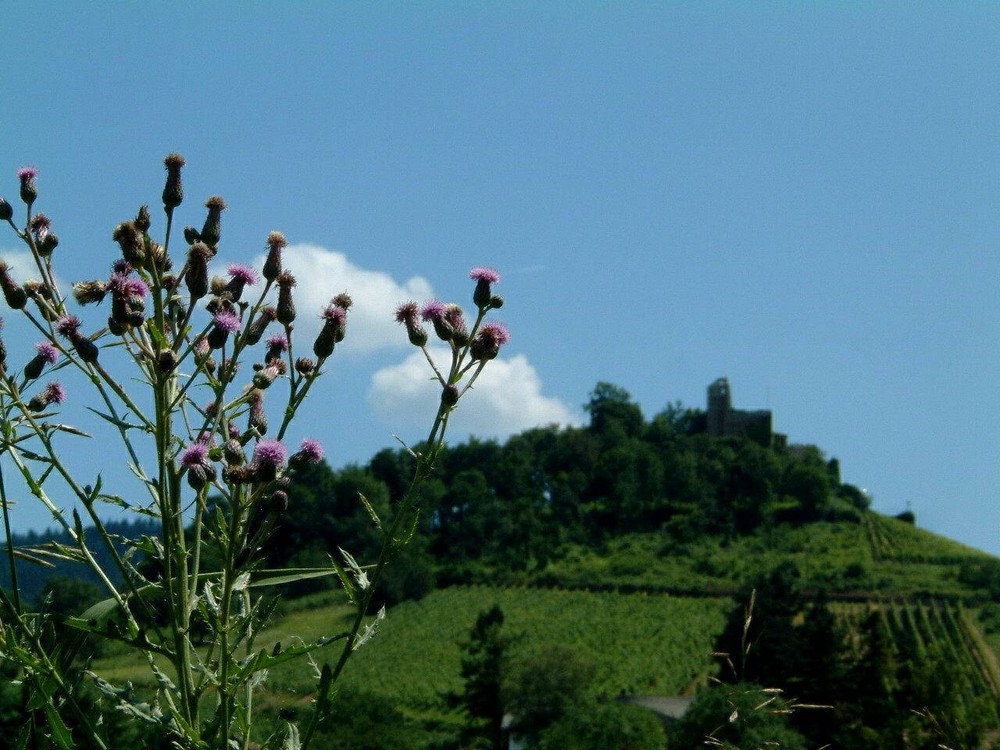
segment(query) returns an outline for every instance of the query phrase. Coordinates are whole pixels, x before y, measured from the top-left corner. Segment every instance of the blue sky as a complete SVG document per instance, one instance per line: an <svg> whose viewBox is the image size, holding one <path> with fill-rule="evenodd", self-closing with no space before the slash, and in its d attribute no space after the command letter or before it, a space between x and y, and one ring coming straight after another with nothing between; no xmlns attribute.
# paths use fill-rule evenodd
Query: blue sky
<svg viewBox="0 0 1000 750"><path fill-rule="evenodd" d="M200 225L207 196L226 197L222 254L230 262L259 258L268 232L279 228L293 243L303 311L348 288L358 302L348 337L297 434L321 437L333 465L364 460L393 438L420 439L433 406L401 331L386 323L397 301L427 295L468 303L470 266L491 265L502 271L503 319L514 338L492 374L463 404L452 439L508 434L534 424L582 422L582 405L599 379L627 388L650 417L674 400L703 407L707 383L727 375L740 408L772 408L778 430L840 458L844 479L868 489L878 510L895 513L912 506L920 525L1000 555L999 382L1000 114L1000 9L991 3L476 3L220 3L21 3L5 8L0 40L5 51L0 99L0 194L16 202L16 170L27 163L39 168L40 203L60 237L58 274L66 281L103 276L114 256L111 228L148 201L161 231L162 157L173 150L187 157L181 223ZM67 450L85 468L107 461L109 478L122 470L93 445ZM46 516L22 501L14 514L21 526L46 525ZM7 314L9 349L30 344ZM9 258L18 245L11 233L0 234L0 250Z"/></svg>

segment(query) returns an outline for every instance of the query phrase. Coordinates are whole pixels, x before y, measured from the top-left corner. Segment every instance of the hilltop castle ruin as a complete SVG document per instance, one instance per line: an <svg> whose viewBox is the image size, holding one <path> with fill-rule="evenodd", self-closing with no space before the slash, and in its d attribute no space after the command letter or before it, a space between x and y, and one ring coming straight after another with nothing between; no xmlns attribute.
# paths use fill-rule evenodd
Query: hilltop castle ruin
<svg viewBox="0 0 1000 750"><path fill-rule="evenodd" d="M764 446L770 446L785 443L785 436L773 432L772 412L768 410L759 410L751 411L735 409L732 406L730 385L726 377L721 377L709 385L707 391L707 433L712 436L720 437L729 436L744 436Z"/></svg>

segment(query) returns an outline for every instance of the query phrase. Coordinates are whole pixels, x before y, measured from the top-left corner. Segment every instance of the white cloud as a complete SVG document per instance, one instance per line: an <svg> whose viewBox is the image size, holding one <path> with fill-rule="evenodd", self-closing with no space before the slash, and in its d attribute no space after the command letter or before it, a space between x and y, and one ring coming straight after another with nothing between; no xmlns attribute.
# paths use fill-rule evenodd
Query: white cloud
<svg viewBox="0 0 1000 750"><path fill-rule="evenodd" d="M337 293L348 291L354 302L348 316L348 334L341 346L345 352L366 352L385 347L403 347L409 345L403 328L395 322L393 315L398 304L411 299L421 302L433 297L433 291L428 281L418 276L400 283L384 272L369 270L354 265L344 253L309 244L295 244L284 249L282 255L283 266L292 272L297 281L294 296L297 314L296 330L311 341L319 329L319 315ZM255 267L261 267L264 255L255 260Z"/></svg>
<svg viewBox="0 0 1000 750"><path fill-rule="evenodd" d="M26 281L33 279L37 280L42 277L29 250L2 250L0 255L9 267L13 278L18 284L22 284ZM64 294L68 293L68 288L60 278L56 276L56 283Z"/></svg>
<svg viewBox="0 0 1000 750"><path fill-rule="evenodd" d="M581 418L559 400L542 394L542 383L535 369L524 355L519 354L510 358L491 361L470 391L464 395L450 422L451 430L483 437L505 437L535 426L581 424ZM373 375L368 396L369 402L379 415L394 425L425 426L429 429L439 401L441 389L422 353L415 350L401 363L380 369ZM434 348L431 354L442 368L447 361L448 353L444 348Z"/></svg>

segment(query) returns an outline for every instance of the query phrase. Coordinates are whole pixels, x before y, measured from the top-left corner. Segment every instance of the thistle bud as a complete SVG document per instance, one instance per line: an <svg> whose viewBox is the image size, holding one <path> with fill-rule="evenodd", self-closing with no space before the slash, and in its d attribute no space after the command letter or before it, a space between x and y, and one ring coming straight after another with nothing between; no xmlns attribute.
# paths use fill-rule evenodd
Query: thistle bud
<svg viewBox="0 0 1000 750"><path fill-rule="evenodd" d="M425 346L428 340L428 335L425 329L419 325L412 326L407 326L408 341L419 348Z"/></svg>
<svg viewBox="0 0 1000 750"><path fill-rule="evenodd" d="M504 306L504 297L497 295L495 295L490 298L489 307L492 309L498 309Z"/></svg>
<svg viewBox="0 0 1000 750"><path fill-rule="evenodd" d="M132 266L137 268L143 265L146 256L145 247L142 234L131 220L118 225L113 232L113 238L119 245L124 259Z"/></svg>
<svg viewBox="0 0 1000 750"><path fill-rule="evenodd" d="M26 379L31 380L37 379L42 373L46 361L36 354L24 367L24 375Z"/></svg>
<svg viewBox="0 0 1000 750"><path fill-rule="evenodd" d="M267 349L264 359L265 363L269 365L280 361L283 354L289 350L289 341L282 333L271 337L267 341Z"/></svg>
<svg viewBox="0 0 1000 750"><path fill-rule="evenodd" d="M229 334L240 330L241 322L239 316L232 312L227 311L223 311L216 314L213 318L214 325L208 334L206 339L210 348L215 349L222 348L228 339Z"/></svg>
<svg viewBox="0 0 1000 750"><path fill-rule="evenodd" d="M194 227L188 226L184 228L183 233L186 242L190 245L201 240L200 235Z"/></svg>
<svg viewBox="0 0 1000 750"><path fill-rule="evenodd" d="M452 340L454 333L454 329L446 317L447 309L444 304L436 300L432 300L424 305L421 311L421 317L426 321L431 321L436 333L441 340L448 342Z"/></svg>
<svg viewBox="0 0 1000 750"><path fill-rule="evenodd" d="M257 283L258 279L256 271L248 266L240 264L232 264L227 268L230 278L229 282L225 284L224 289L230 296L233 301L239 301L246 286L252 286Z"/></svg>
<svg viewBox="0 0 1000 750"><path fill-rule="evenodd" d="M172 153L165 156L164 163L167 173L166 183L163 191L162 198L166 211L169 213L183 201L183 191L181 177L181 168L186 164L183 156L178 153Z"/></svg>
<svg viewBox="0 0 1000 750"><path fill-rule="evenodd" d="M217 245L221 237L221 212L227 208L224 200L219 196L212 196L207 200L205 205L208 210L206 219L200 234L201 240L212 248Z"/></svg>
<svg viewBox="0 0 1000 750"><path fill-rule="evenodd" d="M36 280L27 280L23 286L23 290L28 298L33 299L40 313L47 321L54 322L59 316L54 307L54 301L51 289L47 286Z"/></svg>
<svg viewBox="0 0 1000 750"><path fill-rule="evenodd" d="M277 490L271 494L268 504L270 512L275 514L279 514L287 511L289 504L289 497L286 491L281 490Z"/></svg>
<svg viewBox="0 0 1000 750"><path fill-rule="evenodd" d="M268 325L276 319L277 315L276 309L272 306L267 306L262 309L247 329L246 336L247 345L256 345L262 337Z"/></svg>
<svg viewBox="0 0 1000 750"><path fill-rule="evenodd" d="M0 221L5 221L10 222L13 217L13 207L7 201L0 197Z"/></svg>
<svg viewBox="0 0 1000 750"><path fill-rule="evenodd" d="M88 281L75 282L72 286L73 294L78 304L83 305L102 302L108 290L108 286L105 282L98 280Z"/></svg>
<svg viewBox="0 0 1000 750"><path fill-rule="evenodd" d="M263 277L269 282L273 282L282 271L281 260L281 250L288 245L283 233L274 231L269 234L267 239L268 251L262 272Z"/></svg>
<svg viewBox="0 0 1000 750"><path fill-rule="evenodd" d="M34 412L41 412L53 403L62 403L66 397L66 393L64 387L59 383L53 382L48 384L42 392L31 399L27 405L28 409Z"/></svg>
<svg viewBox="0 0 1000 750"><path fill-rule="evenodd" d="M172 372L176 367L178 363L178 356L173 350L168 348L159 351L157 357L157 363L160 371L166 373Z"/></svg>
<svg viewBox="0 0 1000 750"><path fill-rule="evenodd" d="M111 334L115 336L122 336L126 334L130 327L126 321L117 319L114 315L108 316L107 323L108 329Z"/></svg>
<svg viewBox="0 0 1000 750"><path fill-rule="evenodd" d="M315 370L315 362L310 358L296 358L295 369L300 375L307 376L311 375Z"/></svg>
<svg viewBox="0 0 1000 750"><path fill-rule="evenodd" d="M97 362L99 353L99 349L97 345L83 334L78 333L71 338L71 342L81 360L86 363L93 364Z"/></svg>
<svg viewBox="0 0 1000 750"><path fill-rule="evenodd" d="M243 465L246 461L246 457L241 444L238 439L233 438L227 441L223 447L223 454L226 461L229 466L238 466Z"/></svg>
<svg viewBox="0 0 1000 750"><path fill-rule="evenodd" d="M256 371L252 379L253 387L263 390L269 387L279 375L279 368L271 366L263 367Z"/></svg>
<svg viewBox="0 0 1000 750"><path fill-rule="evenodd" d="M510 341L510 335L506 327L499 323L490 322L483 325L470 345L470 353L473 360L492 360L497 356L501 347Z"/></svg>
<svg viewBox="0 0 1000 750"><path fill-rule="evenodd" d="M189 467L187 471L187 481L190 487L196 491L200 491L214 480L216 476L216 471L214 465L210 464L204 465L197 465Z"/></svg>
<svg viewBox="0 0 1000 750"><path fill-rule="evenodd" d="M477 307L481 309L488 308L492 296L491 289L491 285L500 281L500 275L496 270L486 267L474 267L470 272L470 278L476 281L476 287L473 294L473 300Z"/></svg>
<svg viewBox="0 0 1000 750"><path fill-rule="evenodd" d="M54 233L49 231L38 245L39 254L44 257L50 256L59 243L58 236Z"/></svg>
<svg viewBox="0 0 1000 750"><path fill-rule="evenodd" d="M445 310L445 318L452 329L452 340L456 346L463 347L468 343L469 339L467 327L462 310L457 304L448 304Z"/></svg>
<svg viewBox="0 0 1000 750"><path fill-rule="evenodd" d="M323 314L324 324L314 343L313 350L318 359L322 360L330 356L334 349L335 345L344 339L346 331L346 309L331 304L325 309Z"/></svg>
<svg viewBox="0 0 1000 750"><path fill-rule="evenodd" d="M250 410L248 420L248 429L258 435L262 435L266 434L268 425L267 417L263 406L264 394L260 389L255 389L251 391L249 399L250 405Z"/></svg>
<svg viewBox="0 0 1000 750"><path fill-rule="evenodd" d="M442 405L448 408L455 406L458 402L460 394L456 385L452 384L448 384L442 389L441 401Z"/></svg>
<svg viewBox="0 0 1000 750"><path fill-rule="evenodd" d="M255 474L254 467L247 465L240 465L238 466L228 466L223 469L223 478L228 482L235 485L250 484L255 478Z"/></svg>
<svg viewBox="0 0 1000 750"><path fill-rule="evenodd" d="M277 283L279 287L277 307L277 318L279 322L286 326L290 325L294 321L296 316L296 312L292 295L292 289L296 283L294 276L289 272L285 271L278 275L277 279Z"/></svg>
<svg viewBox="0 0 1000 750"><path fill-rule="evenodd" d="M139 209L134 223L141 233L147 234L151 224L149 209L147 205L142 205Z"/></svg>
<svg viewBox="0 0 1000 750"><path fill-rule="evenodd" d="M9 271L9 267L6 262L0 259L0 285L5 299L9 307L16 310L24 307L27 301L28 296L23 288L17 285L11 277Z"/></svg>
<svg viewBox="0 0 1000 750"><path fill-rule="evenodd" d="M158 243L152 241L147 235L144 240L147 248L147 256L151 261L152 267L161 271L169 270L172 266L170 259L167 255L166 248Z"/></svg>
<svg viewBox="0 0 1000 750"><path fill-rule="evenodd" d="M203 242L196 242L189 248L187 266L184 277L184 281L192 300L198 300L205 296L209 290L208 261L211 256L211 250Z"/></svg>
<svg viewBox="0 0 1000 750"><path fill-rule="evenodd" d="M58 359L59 353L57 348L49 342L43 342L35 346L37 353L27 364L24 369L24 374L26 379L31 380L37 379L41 374L46 364L55 364Z"/></svg>
<svg viewBox="0 0 1000 750"><path fill-rule="evenodd" d="M426 345L427 341L427 334L419 322L419 312L417 304L413 301L409 301L398 306L395 312L395 320L399 323L403 324L406 328L409 341L415 346L422 347Z"/></svg>
<svg viewBox="0 0 1000 750"><path fill-rule="evenodd" d="M36 183L37 171L34 167L24 167L18 170L17 175L20 181L20 196L23 202L30 207L37 198L37 187Z"/></svg>

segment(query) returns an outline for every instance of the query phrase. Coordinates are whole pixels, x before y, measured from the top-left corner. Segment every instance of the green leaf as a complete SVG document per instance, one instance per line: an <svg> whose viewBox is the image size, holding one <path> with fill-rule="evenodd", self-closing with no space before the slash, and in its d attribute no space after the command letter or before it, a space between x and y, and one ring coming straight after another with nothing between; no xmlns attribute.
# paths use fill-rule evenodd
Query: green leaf
<svg viewBox="0 0 1000 750"><path fill-rule="evenodd" d="M129 423L122 419L101 412L91 407L86 407L92 412L111 424L123 430L134 429L144 430L143 425Z"/></svg>
<svg viewBox="0 0 1000 750"><path fill-rule="evenodd" d="M376 512L370 502L364 494L359 492L358 494L361 501L377 529L380 531L382 530L382 523Z"/></svg>
<svg viewBox="0 0 1000 750"><path fill-rule="evenodd" d="M26 722L18 735L14 745L14 750L27 750L30 739L31 727L30 722Z"/></svg>
<svg viewBox="0 0 1000 750"><path fill-rule="evenodd" d="M81 614L81 618L88 621L93 620L101 623L107 619L118 607L118 602L113 598L108 598L96 603L90 607Z"/></svg>
<svg viewBox="0 0 1000 750"><path fill-rule="evenodd" d="M154 319L150 318L146 322L146 327L149 334L154 341L157 349L164 349L169 348L169 343L163 333L155 323Z"/></svg>
<svg viewBox="0 0 1000 750"><path fill-rule="evenodd" d="M57 709L52 703L45 703L44 710L48 726L51 731L52 738L58 746L64 750L71 750L74 746L72 736L68 728L61 718Z"/></svg>
<svg viewBox="0 0 1000 750"><path fill-rule="evenodd" d="M57 424L50 424L49 426L52 430L64 432L75 435L88 438L92 438L92 435L84 431L69 425Z"/></svg>
<svg viewBox="0 0 1000 750"><path fill-rule="evenodd" d="M310 643L281 649L278 643L270 653L263 649L259 650L244 663L241 668L231 679L236 685L256 673L310 653L337 641L349 638L349 633L345 632L334 636L327 636Z"/></svg>
<svg viewBox="0 0 1000 750"><path fill-rule="evenodd" d="M274 586L333 575L339 573L336 568L290 568L286 569L258 571L249 585L253 588Z"/></svg>
<svg viewBox="0 0 1000 750"><path fill-rule="evenodd" d="M301 746L298 729L295 724L287 723L287 733L281 750L300 750Z"/></svg>

